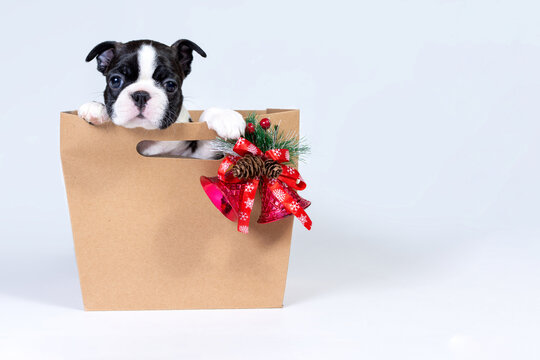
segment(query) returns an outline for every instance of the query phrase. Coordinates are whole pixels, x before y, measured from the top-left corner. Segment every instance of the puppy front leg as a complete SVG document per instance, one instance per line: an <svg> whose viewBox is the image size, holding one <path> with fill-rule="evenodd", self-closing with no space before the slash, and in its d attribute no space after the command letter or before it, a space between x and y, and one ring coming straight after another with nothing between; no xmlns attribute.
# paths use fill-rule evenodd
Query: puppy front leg
<svg viewBox="0 0 540 360"><path fill-rule="evenodd" d="M219 137L227 139L237 139L244 134L246 124L244 119L240 113L229 109L209 108L202 113L199 122L206 122L209 129L215 130ZM213 149L211 141L205 140L201 140L190 146L191 152L190 157L205 159L217 159L223 156L220 152Z"/></svg>
<svg viewBox="0 0 540 360"><path fill-rule="evenodd" d="M223 154L219 151L215 150L213 147L212 140L200 140L192 142L190 147L189 152L184 153L184 156L192 158L209 160L210 159L219 159L223 157Z"/></svg>
<svg viewBox="0 0 540 360"><path fill-rule="evenodd" d="M82 104L78 110L78 116L82 118L91 124L96 125L100 125L110 121L105 105L97 102L89 102L89 103Z"/></svg>
<svg viewBox="0 0 540 360"><path fill-rule="evenodd" d="M199 121L203 122L207 122L208 128L217 132L218 136L227 139L237 139L244 134L246 123L241 114L233 110L216 108L209 108L201 114Z"/></svg>

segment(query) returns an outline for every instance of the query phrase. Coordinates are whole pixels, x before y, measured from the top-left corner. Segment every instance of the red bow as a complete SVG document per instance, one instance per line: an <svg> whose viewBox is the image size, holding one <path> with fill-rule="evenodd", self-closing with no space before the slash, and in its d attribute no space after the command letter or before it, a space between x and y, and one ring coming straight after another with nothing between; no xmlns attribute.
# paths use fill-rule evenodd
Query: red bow
<svg viewBox="0 0 540 360"><path fill-rule="evenodd" d="M282 171L280 176L276 179L272 179L262 175L263 180L267 182L269 187L276 199L281 202L288 212L294 214L305 227L310 231L312 225L312 221L304 210L284 189L282 184L296 190L301 190L305 189L306 185L299 173L295 168L282 164L290 160L288 149L272 149L267 151L263 154L259 148L246 139L241 137L236 143L233 149L239 156L228 155L221 163L218 172L218 178L222 181L230 183L239 183L246 180L235 177L232 173L232 168L240 158L248 154L261 157L265 160L272 159L281 165ZM255 195L260 181L260 177L247 180L242 196L239 209L238 220L238 231L244 233L248 233L250 217L254 202Z"/></svg>

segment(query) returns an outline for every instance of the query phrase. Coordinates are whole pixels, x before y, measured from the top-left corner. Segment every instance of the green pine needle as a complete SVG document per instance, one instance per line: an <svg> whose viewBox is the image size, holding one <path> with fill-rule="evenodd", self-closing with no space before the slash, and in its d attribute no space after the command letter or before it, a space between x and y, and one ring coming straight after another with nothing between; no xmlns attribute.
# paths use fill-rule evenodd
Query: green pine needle
<svg viewBox="0 0 540 360"><path fill-rule="evenodd" d="M297 133L291 132L285 133L279 130L279 125L274 125L266 130L261 127L255 113L250 113L245 120L247 124L252 123L255 129L254 133L246 133L244 137L259 148L263 153L271 149L288 149L290 157L290 164L297 166L298 161L304 161L303 156L309 154L310 148L306 143L305 138L299 138ZM236 140L227 140L218 137L213 143L213 147L217 150L229 155L237 155L233 150Z"/></svg>

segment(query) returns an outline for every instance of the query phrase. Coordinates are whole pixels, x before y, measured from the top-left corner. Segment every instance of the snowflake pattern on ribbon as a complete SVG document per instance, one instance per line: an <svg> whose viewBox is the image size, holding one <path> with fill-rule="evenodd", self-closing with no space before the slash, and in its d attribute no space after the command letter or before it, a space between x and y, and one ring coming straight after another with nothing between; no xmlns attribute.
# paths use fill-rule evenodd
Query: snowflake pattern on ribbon
<svg viewBox="0 0 540 360"><path fill-rule="evenodd" d="M244 203L246 207L247 208L252 209L254 204L254 199L247 199Z"/></svg>
<svg viewBox="0 0 540 360"><path fill-rule="evenodd" d="M273 191L273 195L280 201L284 201L286 196L285 192L283 190L279 189Z"/></svg>
<svg viewBox="0 0 540 360"><path fill-rule="evenodd" d="M224 162L226 161L222 162L219 169L220 171L225 172L229 167L231 163L229 162Z"/></svg>
<svg viewBox="0 0 540 360"><path fill-rule="evenodd" d="M250 144L247 149L247 151L254 155L257 155L259 151L259 150L255 145L251 144Z"/></svg>
<svg viewBox="0 0 540 360"><path fill-rule="evenodd" d="M244 212L240 212L239 214L239 218L242 220L247 220L249 218L247 214Z"/></svg>
<svg viewBox="0 0 540 360"><path fill-rule="evenodd" d="M290 206L292 211L296 211L300 208L299 204L295 201L293 201Z"/></svg>

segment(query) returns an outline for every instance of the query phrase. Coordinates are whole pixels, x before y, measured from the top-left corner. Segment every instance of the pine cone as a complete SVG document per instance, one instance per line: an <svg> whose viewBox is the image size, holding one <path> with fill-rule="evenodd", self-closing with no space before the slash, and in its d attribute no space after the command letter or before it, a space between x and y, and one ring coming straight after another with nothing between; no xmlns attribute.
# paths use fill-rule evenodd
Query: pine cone
<svg viewBox="0 0 540 360"><path fill-rule="evenodd" d="M266 159L264 165L264 171L266 176L270 178L274 179L278 178L281 174L282 172L282 168L280 164L275 161L271 159Z"/></svg>
<svg viewBox="0 0 540 360"><path fill-rule="evenodd" d="M252 179L261 175L263 171L264 167L264 162L262 158L258 156L254 156L250 154L246 154L243 158L239 159L233 167L232 172L235 177L239 178L248 179Z"/></svg>

